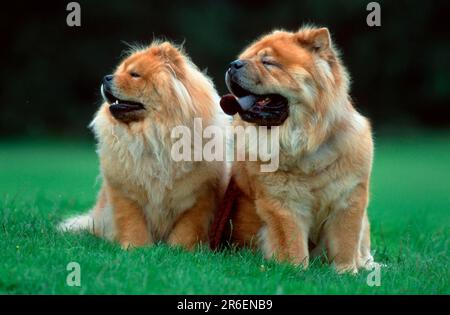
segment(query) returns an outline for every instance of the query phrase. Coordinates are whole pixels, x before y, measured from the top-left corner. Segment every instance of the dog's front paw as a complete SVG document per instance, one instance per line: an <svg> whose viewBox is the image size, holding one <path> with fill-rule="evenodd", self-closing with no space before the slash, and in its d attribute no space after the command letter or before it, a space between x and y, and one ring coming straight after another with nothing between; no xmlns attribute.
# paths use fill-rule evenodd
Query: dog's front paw
<svg viewBox="0 0 450 315"><path fill-rule="evenodd" d="M366 256L368 257L360 257L359 261L358 262L358 266L359 268L363 268L366 270L371 271L375 268L384 267L386 267L386 265L381 263L375 262L373 256L371 255Z"/></svg>
<svg viewBox="0 0 450 315"><path fill-rule="evenodd" d="M355 263L347 264L338 264L334 263L334 267L337 273L340 274L348 273L352 274L356 274L358 273L358 269Z"/></svg>
<svg viewBox="0 0 450 315"><path fill-rule="evenodd" d="M307 269L309 262L308 252L301 250L301 246L295 246L295 244L289 244L292 246L280 246L282 245L271 241L267 236L267 230L268 229L264 228L260 231L259 240L260 247L265 258L269 260L274 259L279 262L285 262Z"/></svg>

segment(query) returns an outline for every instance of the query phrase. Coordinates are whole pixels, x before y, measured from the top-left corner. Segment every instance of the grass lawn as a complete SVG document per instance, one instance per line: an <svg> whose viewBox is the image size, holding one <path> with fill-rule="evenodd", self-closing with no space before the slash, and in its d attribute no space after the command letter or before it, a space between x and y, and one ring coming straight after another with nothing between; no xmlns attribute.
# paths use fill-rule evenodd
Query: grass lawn
<svg viewBox="0 0 450 315"><path fill-rule="evenodd" d="M38 294L104 294L108 293L151 294L406 294L450 294L450 270L448 244L450 227L450 133L439 135L428 135L377 139L369 213L372 224L372 240L375 259L388 265L381 270L381 287L371 287L366 284L367 271L355 275L336 275L330 267L316 260L306 272L288 265L266 261L260 256L244 250L213 253L205 249L191 253L161 245L124 252L118 246L86 234L60 234L55 231L55 224L69 215L86 211L94 202L99 185L97 160L93 143L70 140L61 141L1 140L0 148L0 293ZM81 287L66 286L67 264L74 261L81 265Z"/></svg>

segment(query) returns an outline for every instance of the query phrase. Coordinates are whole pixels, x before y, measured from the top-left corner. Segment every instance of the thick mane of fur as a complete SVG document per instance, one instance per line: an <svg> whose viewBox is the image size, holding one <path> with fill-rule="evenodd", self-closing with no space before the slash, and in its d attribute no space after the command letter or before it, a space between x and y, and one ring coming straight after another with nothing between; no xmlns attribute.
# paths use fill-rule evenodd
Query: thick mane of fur
<svg viewBox="0 0 450 315"><path fill-rule="evenodd" d="M333 130L346 116L351 115L354 110L349 100L349 91L350 77L340 58L340 54L331 40L329 48L321 54L312 54L314 65L312 74L317 85L309 85L305 87L309 90L311 96L310 100L311 104L302 104L310 106L290 106L292 112L285 125L280 129L281 147L291 152L292 155L297 155L300 151L311 152L317 149L319 144L323 142L330 134ZM309 40L310 34L318 29L310 24L301 28L296 34L305 41Z"/></svg>
<svg viewBox="0 0 450 315"><path fill-rule="evenodd" d="M173 70L169 59L166 64L167 69L171 76L172 103L167 110L170 114L166 112L160 113L154 113L154 117L148 118L137 124L126 125L118 122L112 118L106 104L101 107L90 125L98 141L98 150L101 156L110 155L115 156L119 163L129 171L125 173L128 178L134 180L138 186L147 186L148 177L157 178L163 187L170 187L172 181L184 171L192 169L192 162L179 162L175 165L170 156L171 145L173 141L171 137L171 131L175 126L182 125L192 126L195 117L202 117L203 127L214 123L214 119L220 110L217 104L219 98L210 79L204 75L200 71L182 51L176 52L182 54L184 75L180 78ZM148 47L133 47L133 53L138 53L153 47L159 46L163 43L157 42ZM153 189L154 193L152 197L156 198L157 192Z"/></svg>

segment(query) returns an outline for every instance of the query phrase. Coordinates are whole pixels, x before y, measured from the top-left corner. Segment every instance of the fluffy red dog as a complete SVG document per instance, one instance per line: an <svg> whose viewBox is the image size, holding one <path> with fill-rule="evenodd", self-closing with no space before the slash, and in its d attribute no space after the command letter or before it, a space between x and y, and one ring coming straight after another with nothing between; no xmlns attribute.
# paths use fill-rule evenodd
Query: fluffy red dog
<svg viewBox="0 0 450 315"><path fill-rule="evenodd" d="M62 224L60 229L76 231L86 229L97 235L119 242L123 247L149 245L161 241L190 248L199 243L207 241L209 226L222 191L225 168L225 162L184 161L176 162L171 158L171 148L174 141L171 136L171 130L177 125L193 127L194 118L201 118L204 127L220 122L219 98L212 83L190 60L183 52L168 42L163 42L135 51L118 66L114 74L105 77L102 86L102 93L105 101L91 123L98 141L98 150L103 184L96 204L89 214L72 218Z"/></svg>
<svg viewBox="0 0 450 315"><path fill-rule="evenodd" d="M246 126L253 125L280 126L280 153L278 170L272 173L262 173L260 169L261 161L234 162L232 173L233 181L238 188L236 208L232 216L231 240L241 245L252 244L260 248L266 256L307 266L310 257L325 252L338 271L356 271L363 266L370 266L373 262L370 250L370 236L367 212L369 185L373 152L371 129L368 120L355 110L348 93L349 77L331 40L328 28L305 27L296 32L276 31L257 40L244 50L227 72L227 84L232 95L225 96L222 100L222 107L229 115L239 112L234 121L235 125Z"/></svg>

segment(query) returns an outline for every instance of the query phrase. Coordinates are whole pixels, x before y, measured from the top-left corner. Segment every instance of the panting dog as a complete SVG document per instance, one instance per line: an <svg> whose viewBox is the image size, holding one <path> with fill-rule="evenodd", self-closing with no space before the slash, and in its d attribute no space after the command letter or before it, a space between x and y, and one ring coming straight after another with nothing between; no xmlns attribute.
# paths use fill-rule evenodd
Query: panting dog
<svg viewBox="0 0 450 315"><path fill-rule="evenodd" d="M232 178L226 198L235 198L232 203L231 223L224 238L241 245L250 244L261 249L266 257L294 263L306 267L310 258L324 253L340 273L346 271L355 272L361 267L370 267L373 263L370 248L370 232L367 211L370 178L373 154L373 145L370 125L367 119L356 111L349 95L349 76L331 39L327 28L305 27L296 32L275 31L251 43L230 66L226 73L226 83L231 93L221 98L221 106L225 112L234 116L234 125L246 127L250 125L279 127L279 167L275 172L265 173L260 171L261 161L235 161L232 168Z"/></svg>

